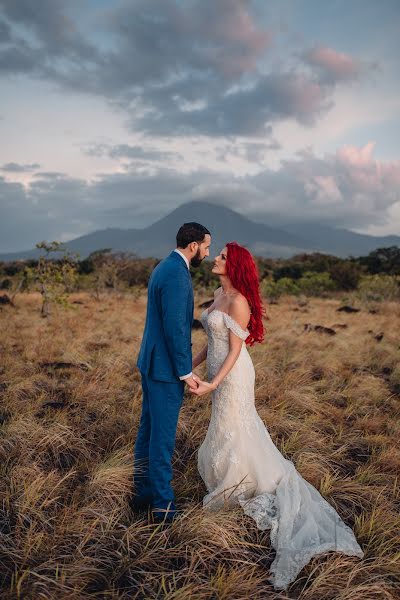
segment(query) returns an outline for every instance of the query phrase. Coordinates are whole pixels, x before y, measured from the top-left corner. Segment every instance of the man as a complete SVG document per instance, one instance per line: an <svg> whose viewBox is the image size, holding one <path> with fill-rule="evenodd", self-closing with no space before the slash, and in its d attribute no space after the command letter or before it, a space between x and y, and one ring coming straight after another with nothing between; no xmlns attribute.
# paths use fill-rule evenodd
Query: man
<svg viewBox="0 0 400 600"><path fill-rule="evenodd" d="M211 240L210 232L203 226L194 222L183 224L176 235L177 248L154 268L149 281L146 321L137 365L141 373L143 394L141 419L135 445L134 492L132 503L134 510L146 510L151 506L153 522L171 522L178 514L171 485L172 475L171 461L174 449L178 417L183 400L185 382L191 391L197 388L200 380L192 371L191 333L194 307L192 283L189 266L198 267L204 258L208 256Z"/></svg>

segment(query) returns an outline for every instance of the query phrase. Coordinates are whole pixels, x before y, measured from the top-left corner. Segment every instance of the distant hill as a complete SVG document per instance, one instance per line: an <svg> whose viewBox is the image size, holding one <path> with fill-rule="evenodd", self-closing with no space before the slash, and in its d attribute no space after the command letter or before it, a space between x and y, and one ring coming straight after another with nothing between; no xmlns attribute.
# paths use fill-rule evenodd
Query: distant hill
<svg viewBox="0 0 400 600"><path fill-rule="evenodd" d="M195 201L183 204L155 223L143 229L129 229L109 228L93 232L70 241L65 244L71 251L79 252L81 258L85 258L93 251L106 248L135 252L140 257L151 257L161 258L168 254L175 246L175 234L182 223L189 221L196 221L202 223L211 231L212 237L211 257L220 251L227 242L235 240L249 248L254 253L258 256L287 258L297 253L318 251L345 257L351 255L355 256L364 255L379 247L400 245L400 236L377 237L359 234L343 229L336 229L316 224L295 224L291 223L280 228L272 227L263 223L254 221L224 206L201 201ZM0 260L6 261L37 257L40 252L36 249L18 252L0 254Z"/></svg>
<svg viewBox="0 0 400 600"><path fill-rule="evenodd" d="M328 227L317 223L295 223L282 225L281 228L295 235L301 235L310 240L323 251L338 256L346 257L350 255L355 256L365 256L377 248L381 247L400 246L400 236L391 235L389 236L374 236L356 233L345 229Z"/></svg>

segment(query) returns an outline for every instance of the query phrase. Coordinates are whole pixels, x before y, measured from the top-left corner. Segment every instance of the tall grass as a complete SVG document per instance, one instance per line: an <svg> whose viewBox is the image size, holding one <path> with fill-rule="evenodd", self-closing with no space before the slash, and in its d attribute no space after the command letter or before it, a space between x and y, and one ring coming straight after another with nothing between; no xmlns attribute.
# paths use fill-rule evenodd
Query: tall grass
<svg viewBox="0 0 400 600"><path fill-rule="evenodd" d="M0 310L0 555L1 599L149 598L192 599L300 598L304 600L340 599L346 600L399 598L400 546L399 358L400 304L384 301L376 312L336 313L340 300L314 298L300 304L295 298L281 297L278 304L269 305L266 342L249 350L256 368L256 406L278 448L336 509L353 531L366 554L363 560L335 553L314 557L286 593L274 592L268 578L268 569L274 557L267 532L261 532L240 509L210 514L202 510L202 497L207 493L197 472L197 450L206 433L210 412L210 399L186 396L179 420L174 465L176 497L185 515L166 530L131 512L128 502L132 487L133 449L140 414L141 386L135 362L143 328L146 303L145 294L135 298L109 296L98 302L86 294L75 295L75 310L57 309L48 320L41 319L39 295L19 295L15 307L5 306ZM303 329L306 322L335 328L336 336ZM194 352L205 342L203 331L193 331ZM196 297L197 304L207 298Z"/></svg>

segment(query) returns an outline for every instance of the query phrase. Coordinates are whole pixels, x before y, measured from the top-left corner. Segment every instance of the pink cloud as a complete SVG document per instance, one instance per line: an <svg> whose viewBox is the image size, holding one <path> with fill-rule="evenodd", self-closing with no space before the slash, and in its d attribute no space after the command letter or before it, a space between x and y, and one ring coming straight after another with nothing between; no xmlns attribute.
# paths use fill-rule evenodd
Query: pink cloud
<svg viewBox="0 0 400 600"><path fill-rule="evenodd" d="M258 60L263 53L272 43L272 34L268 31L259 27L244 2L240 0L226 0L203 2L198 4L199 11L197 15L199 19L196 25L203 38L207 40L211 46L209 50L209 56L214 58L215 64L226 77L239 76L243 73L255 70Z"/></svg>
<svg viewBox="0 0 400 600"><path fill-rule="evenodd" d="M217 34L218 32L223 40L239 44L249 53L256 57L268 47L272 41L272 35L267 31L259 28L250 14L244 7L242 3L235 4L231 1L227 3L225 18L216 23L215 30Z"/></svg>
<svg viewBox="0 0 400 600"><path fill-rule="evenodd" d="M331 48L322 46L317 46L304 53L305 60L311 65L319 69L329 78L334 81L347 80L356 79L361 71L361 63L347 54L341 53Z"/></svg>
<svg viewBox="0 0 400 600"><path fill-rule="evenodd" d="M370 142L363 147L359 148L352 146L347 146L339 150L336 155L337 160L337 164L341 166L342 172L342 177L346 178L349 186L357 191L364 196L367 195L374 198L375 207L384 207L400 201L400 161L380 161L373 158L374 142Z"/></svg>
<svg viewBox="0 0 400 600"><path fill-rule="evenodd" d="M292 96L293 105L297 113L304 118L307 118L319 112L323 107L328 107L325 91L319 84L312 81L302 74L293 75L288 83L288 88Z"/></svg>
<svg viewBox="0 0 400 600"><path fill-rule="evenodd" d="M347 164L357 168L358 167L368 167L372 166L375 162L373 155L373 151L375 146L375 142L368 142L365 146L360 148L352 145L345 146L337 151L337 157L339 161L343 164Z"/></svg>

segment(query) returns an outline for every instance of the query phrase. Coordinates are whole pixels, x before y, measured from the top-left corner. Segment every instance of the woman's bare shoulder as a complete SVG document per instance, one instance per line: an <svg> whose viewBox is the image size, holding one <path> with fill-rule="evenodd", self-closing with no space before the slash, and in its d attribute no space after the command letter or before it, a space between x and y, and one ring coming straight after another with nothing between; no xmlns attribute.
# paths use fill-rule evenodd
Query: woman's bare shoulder
<svg viewBox="0 0 400 600"><path fill-rule="evenodd" d="M239 292L238 292L232 297L231 301L231 305L232 307L237 309L238 310L244 310L246 309L250 312L251 311L249 303L247 299L244 295Z"/></svg>
<svg viewBox="0 0 400 600"><path fill-rule="evenodd" d="M218 297L222 292L222 286L221 286L215 290L214 293L214 299Z"/></svg>
<svg viewBox="0 0 400 600"><path fill-rule="evenodd" d="M249 303L245 296L239 292L232 298L229 309L229 314L245 329L247 326L250 319L251 311Z"/></svg>

